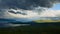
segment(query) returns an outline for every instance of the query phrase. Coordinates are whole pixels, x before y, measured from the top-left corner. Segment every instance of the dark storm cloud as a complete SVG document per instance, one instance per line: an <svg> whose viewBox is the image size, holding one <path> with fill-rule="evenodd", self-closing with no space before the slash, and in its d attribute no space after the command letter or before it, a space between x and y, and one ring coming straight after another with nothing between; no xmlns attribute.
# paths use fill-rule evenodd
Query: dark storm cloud
<svg viewBox="0 0 60 34"><path fill-rule="evenodd" d="M24 9L29 9L29 10L33 8L34 7L39 7L37 6L45 7L49 8L53 6L53 3L58 2L60 2L60 0L0 0L0 8L15 8L13 9L17 8Z"/></svg>
<svg viewBox="0 0 60 34"><path fill-rule="evenodd" d="M18 14L26 15L28 14L24 13L17 11L17 12L10 10L12 11L7 11L11 13Z"/></svg>

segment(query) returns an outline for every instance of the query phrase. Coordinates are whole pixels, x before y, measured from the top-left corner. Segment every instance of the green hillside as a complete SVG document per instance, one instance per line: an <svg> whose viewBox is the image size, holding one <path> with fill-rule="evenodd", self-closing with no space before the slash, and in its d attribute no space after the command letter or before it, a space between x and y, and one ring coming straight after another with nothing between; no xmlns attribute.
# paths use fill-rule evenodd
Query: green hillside
<svg viewBox="0 0 60 34"><path fill-rule="evenodd" d="M60 20L36 20L33 22L40 23L44 22L43 23L45 22L47 23L50 22L48 23L55 22L60 22Z"/></svg>

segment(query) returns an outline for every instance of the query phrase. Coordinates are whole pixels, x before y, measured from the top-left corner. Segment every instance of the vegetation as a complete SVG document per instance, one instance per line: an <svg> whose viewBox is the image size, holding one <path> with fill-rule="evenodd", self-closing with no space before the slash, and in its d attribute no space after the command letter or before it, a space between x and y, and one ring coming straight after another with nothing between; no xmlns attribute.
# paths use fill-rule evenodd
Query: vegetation
<svg viewBox="0 0 60 34"><path fill-rule="evenodd" d="M57 20L52 21L54 20L35 20L37 21L27 22L11 22L9 23L18 24L31 24L28 26L23 26L11 27L7 27L1 28L0 26L0 34L53 34L60 33L60 20L55 21ZM10 21L9 19L8 21ZM1 19L1 21L2 21L2 20ZM43 22L43 23L42 24L42 22ZM58 23L57 24L57 22L58 22Z"/></svg>
<svg viewBox="0 0 60 34"><path fill-rule="evenodd" d="M55 34L59 32L58 30L60 30L60 29L56 27L57 28L53 27L43 27L31 26L22 26L20 27L16 27L12 28L14 27L6 28L0 28L0 34Z"/></svg>
<svg viewBox="0 0 60 34"><path fill-rule="evenodd" d="M60 24L58 23L42 23L38 24L40 23L36 23L34 24L33 24L29 26L22 26L16 27L12 27L0 28L0 34L55 34L60 32L60 25L59 27Z"/></svg>
<svg viewBox="0 0 60 34"><path fill-rule="evenodd" d="M33 22L42 23L42 22L45 23L43 22L49 23L56 22L60 22L60 20L37 20Z"/></svg>

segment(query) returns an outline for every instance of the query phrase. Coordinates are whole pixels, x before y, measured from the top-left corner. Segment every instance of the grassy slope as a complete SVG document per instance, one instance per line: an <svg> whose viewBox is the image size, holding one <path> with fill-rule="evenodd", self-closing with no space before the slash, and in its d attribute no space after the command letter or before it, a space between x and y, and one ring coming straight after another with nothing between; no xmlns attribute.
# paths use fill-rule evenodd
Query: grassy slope
<svg viewBox="0 0 60 34"><path fill-rule="evenodd" d="M37 23L34 25L28 26L24 26L14 27L4 28L0 28L0 34L57 34L55 33L60 32L60 28L59 23L43 23L37 24Z"/></svg>
<svg viewBox="0 0 60 34"><path fill-rule="evenodd" d="M44 22L48 23L48 22L52 23L50 22L60 22L60 20L35 20L37 21L33 21L39 23Z"/></svg>
<svg viewBox="0 0 60 34"><path fill-rule="evenodd" d="M43 28L38 27L28 26L30 27L26 26L25 27L21 27L11 28L4 28L0 29L0 34L38 34L42 33L43 34L48 34L46 33L51 34L56 34L57 31L58 33L58 29L60 32L60 29L59 28L55 28L45 27L41 27Z"/></svg>

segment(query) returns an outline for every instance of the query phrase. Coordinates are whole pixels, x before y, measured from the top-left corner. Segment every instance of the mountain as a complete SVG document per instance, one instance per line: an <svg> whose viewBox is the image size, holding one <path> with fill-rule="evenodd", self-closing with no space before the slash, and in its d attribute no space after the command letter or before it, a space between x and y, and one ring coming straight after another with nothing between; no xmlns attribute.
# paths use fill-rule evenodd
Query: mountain
<svg viewBox="0 0 60 34"><path fill-rule="evenodd" d="M11 19L0 18L0 23L2 22L6 23L4 22L15 22L15 20Z"/></svg>

